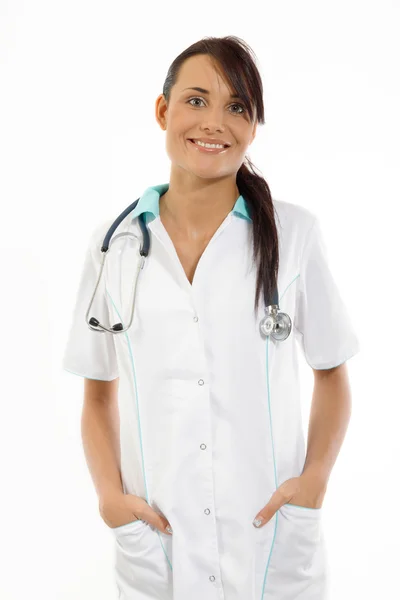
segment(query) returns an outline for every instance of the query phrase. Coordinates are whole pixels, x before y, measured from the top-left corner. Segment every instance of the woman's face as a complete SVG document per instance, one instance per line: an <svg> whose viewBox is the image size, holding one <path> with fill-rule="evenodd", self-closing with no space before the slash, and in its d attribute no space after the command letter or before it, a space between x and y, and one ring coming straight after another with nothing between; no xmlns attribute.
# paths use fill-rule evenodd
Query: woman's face
<svg viewBox="0 0 400 600"><path fill-rule="evenodd" d="M230 89L218 73L207 55L196 55L186 60L181 67L177 81L171 90L170 101L167 107L163 93L156 99L156 118L162 129L166 131L166 149L173 166L181 168L203 178L218 178L236 174L243 162L248 148L255 136L257 124L255 120L251 122L248 113L239 98L232 98ZM220 153L208 153L200 151L190 140L194 138L211 138L220 139L231 146ZM188 88L198 87L208 90L209 94Z"/></svg>

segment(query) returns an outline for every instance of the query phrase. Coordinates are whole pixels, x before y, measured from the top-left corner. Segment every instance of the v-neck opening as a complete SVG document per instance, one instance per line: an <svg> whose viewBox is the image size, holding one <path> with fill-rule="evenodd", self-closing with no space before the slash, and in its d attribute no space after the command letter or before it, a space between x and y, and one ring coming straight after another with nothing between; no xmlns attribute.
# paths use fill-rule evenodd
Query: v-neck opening
<svg viewBox="0 0 400 600"><path fill-rule="evenodd" d="M156 226L160 226L164 236L168 241L168 245L171 249L179 265L182 272L187 285L191 291L193 290L198 271L200 264L204 259L204 255L205 255L210 245L220 234L230 222L232 217L233 211L230 211L214 233L204 249L199 259L194 272L192 282L190 282L187 276L183 265L180 259L177 251L174 244L159 215L156 218L157 222ZM151 223L155 223L154 219Z"/></svg>

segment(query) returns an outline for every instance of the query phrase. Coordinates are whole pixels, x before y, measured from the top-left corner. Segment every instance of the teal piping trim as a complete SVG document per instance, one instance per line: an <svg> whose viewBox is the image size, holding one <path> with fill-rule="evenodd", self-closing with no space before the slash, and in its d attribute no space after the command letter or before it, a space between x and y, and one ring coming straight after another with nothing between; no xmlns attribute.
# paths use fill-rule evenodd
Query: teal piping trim
<svg viewBox="0 0 400 600"><path fill-rule="evenodd" d="M268 406L270 423L271 440L272 442L272 449L274 466L275 486L276 490L278 486L277 481L276 465L273 439L272 424L270 402L270 395L269 372L269 335L266 341L266 351L267 373ZM276 535L278 520L278 511L276 511L274 517L275 515L275 522L274 533L270 551L268 558L267 564L265 570L262 592L261 596L261 600L264 598L264 593L269 566L273 548L274 546Z"/></svg>
<svg viewBox="0 0 400 600"><path fill-rule="evenodd" d="M275 454L273 435L272 418L271 414L270 393L269 364L269 335L266 340L266 355L267 377L268 410L269 414L270 429L271 435L272 452L273 458L274 467L275 487L276 491L278 487ZM277 529L278 521L278 511L276 511L274 517L275 515L275 524L273 538L269 555L265 570L262 592L261 596L261 600L263 600L265 591L266 580L267 576L272 553L275 541ZM299 273L288 285L283 293L279 298L279 305L281 304L281 300L288 289L299 276Z"/></svg>
<svg viewBox="0 0 400 600"><path fill-rule="evenodd" d="M144 462L143 454L142 435L140 421L140 415L138 403L138 396L136 382L136 375L134 365L132 350L130 342L129 337L125 331L124 333L125 337L128 345L129 351L130 360L133 373L135 389L135 395L136 399L137 411L139 422L139 435L141 451L142 461L142 469L144 477L145 490L146 498L147 503L149 504L149 499L146 478ZM164 553L168 563L171 570L173 570L172 565L166 552L159 531L156 527L155 530L157 533ZM123 323L122 318L110 294L106 287L106 291L117 313L121 323Z"/></svg>
<svg viewBox="0 0 400 600"><path fill-rule="evenodd" d="M321 508L307 507L302 506L293 504L291 503L286 503L285 506L293 506L297 508L301 508L307 510L316 511L321 510Z"/></svg>
<svg viewBox="0 0 400 600"><path fill-rule="evenodd" d="M297 278L300 277L300 272L299 274L295 276L293 280L289 283L282 295L280 296L279 303L280 304L283 297L288 289Z"/></svg>
<svg viewBox="0 0 400 600"><path fill-rule="evenodd" d="M270 425L272 448L274 466L275 488L278 489L276 467L275 452L273 439L272 420L271 416L270 395L269 372L269 337L267 337L266 352L267 374L268 406ZM278 510L275 514L275 523L274 534L264 576L263 589L261 599L263 598L269 565L275 541L278 521ZM147 503L149 499L148 495L143 456L142 438L140 424L140 415L137 403L137 407L139 418L139 430L142 459L142 469L143 469ZM136 373L135 372L131 346L129 338L125 331L125 336L128 344L131 364L134 376L135 390L135 396L137 401ZM164 553L166 557L171 570L173 570L171 563L167 555L160 536L160 532L156 529ZM279 299L279 305L287 290L300 275L299 273L289 284ZM111 296L106 288L107 293L122 323L122 319L118 310Z"/></svg>

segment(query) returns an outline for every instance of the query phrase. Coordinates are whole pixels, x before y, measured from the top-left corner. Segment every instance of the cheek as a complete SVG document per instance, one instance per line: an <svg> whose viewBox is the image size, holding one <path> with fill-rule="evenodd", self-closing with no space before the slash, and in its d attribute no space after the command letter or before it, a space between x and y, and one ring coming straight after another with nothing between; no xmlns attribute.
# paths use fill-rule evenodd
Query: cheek
<svg viewBox="0 0 400 600"><path fill-rule="evenodd" d="M186 141L186 137L184 133L180 130L176 131L169 131L166 137L165 142L165 150L168 157L170 161L176 164L183 166L190 157L190 149L187 144L191 143Z"/></svg>
<svg viewBox="0 0 400 600"><path fill-rule="evenodd" d="M190 134L195 135L192 133L198 129L193 123L181 118L177 119L170 119L167 125L166 134L166 143L170 148L178 146L185 142L186 138L190 136Z"/></svg>
<svg viewBox="0 0 400 600"><path fill-rule="evenodd" d="M176 130L176 132L169 130L165 141L166 145L166 149L171 152L177 152L182 151L182 147L185 143L185 139L183 133Z"/></svg>

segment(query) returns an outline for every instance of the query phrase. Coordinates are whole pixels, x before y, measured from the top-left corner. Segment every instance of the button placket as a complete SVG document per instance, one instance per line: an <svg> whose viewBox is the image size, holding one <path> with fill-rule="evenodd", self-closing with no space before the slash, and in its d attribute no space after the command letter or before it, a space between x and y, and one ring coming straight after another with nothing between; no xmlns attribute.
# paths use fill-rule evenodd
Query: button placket
<svg viewBox="0 0 400 600"><path fill-rule="evenodd" d="M205 382L204 381L203 379L199 379L198 381L198 385L201 386L203 386ZM205 508L207 509L204 509L204 514L209 515L210 515L211 512L209 508ZM210 575L209 578L209 579L211 582L215 582L215 578L216 579L214 575ZM206 444L202 443L200 446L200 449L204 450L207 448ZM198 322L198 317L194 315L193 320L194 322Z"/></svg>

